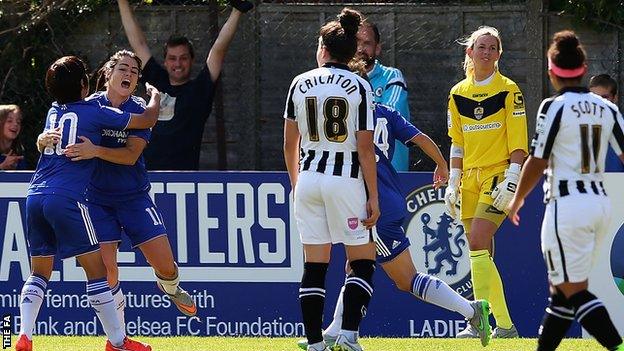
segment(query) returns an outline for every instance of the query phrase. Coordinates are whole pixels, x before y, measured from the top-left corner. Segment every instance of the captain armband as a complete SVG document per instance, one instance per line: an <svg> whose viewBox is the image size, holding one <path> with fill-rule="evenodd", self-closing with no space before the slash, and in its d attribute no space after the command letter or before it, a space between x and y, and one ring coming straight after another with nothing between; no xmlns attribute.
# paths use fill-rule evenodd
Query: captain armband
<svg viewBox="0 0 624 351"><path fill-rule="evenodd" d="M460 147L453 144L451 144L450 153L450 158L463 158L464 156L464 151L463 147Z"/></svg>

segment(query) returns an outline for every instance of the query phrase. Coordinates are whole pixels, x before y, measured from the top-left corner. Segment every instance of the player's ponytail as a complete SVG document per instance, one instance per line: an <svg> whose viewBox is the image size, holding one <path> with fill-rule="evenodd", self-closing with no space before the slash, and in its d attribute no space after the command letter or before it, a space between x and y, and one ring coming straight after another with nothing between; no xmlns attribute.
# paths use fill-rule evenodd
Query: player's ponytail
<svg viewBox="0 0 624 351"><path fill-rule="evenodd" d="M348 8L344 8L338 16L339 21L344 31L346 36L355 37L359 27L362 21L362 17L360 13L354 10Z"/></svg>
<svg viewBox="0 0 624 351"><path fill-rule="evenodd" d="M330 54L332 59L338 62L348 64L354 56L357 50L357 43L356 34L362 22L362 15L357 11L345 7L338 16L338 20L332 21L322 26L319 34L323 44L327 49Z"/></svg>
<svg viewBox="0 0 624 351"><path fill-rule="evenodd" d="M547 53L549 64L549 68L554 74L560 78L577 78L582 77L586 70L586 53L579 39L573 31L565 30L554 34L552 41Z"/></svg>
<svg viewBox="0 0 624 351"><path fill-rule="evenodd" d="M479 37L486 35L490 35L496 38L498 43L498 49L499 55L502 54L502 43L499 32L496 28L489 26L482 26L465 38L459 39L457 41L460 45L464 46L466 51L469 48L474 49L474 45ZM464 61L463 66L465 73L466 77L470 77L474 76L474 64L473 60L469 56L467 52L466 52ZM496 69L498 70L498 61L496 61L495 64Z"/></svg>

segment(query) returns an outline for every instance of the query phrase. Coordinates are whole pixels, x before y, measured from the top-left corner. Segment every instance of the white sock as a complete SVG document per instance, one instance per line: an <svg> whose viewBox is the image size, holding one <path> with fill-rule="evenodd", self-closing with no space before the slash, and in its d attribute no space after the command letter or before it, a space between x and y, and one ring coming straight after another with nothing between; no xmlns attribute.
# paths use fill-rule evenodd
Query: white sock
<svg viewBox="0 0 624 351"><path fill-rule="evenodd" d="M324 333L333 336L337 336L341 329L343 313L344 309L343 298L345 287L343 285L338 296L338 300L337 300L332 322L325 330Z"/></svg>
<svg viewBox="0 0 624 351"><path fill-rule="evenodd" d="M118 317L125 331L125 314L124 312L126 304L125 301L125 297L121 288L120 287L120 281L115 286L111 288L111 293L112 293Z"/></svg>
<svg viewBox="0 0 624 351"><path fill-rule="evenodd" d="M433 276L421 273L417 273L412 282L412 294L417 297L427 302L459 313L468 319L474 315L474 311L470 304L470 302L461 296L443 281Z"/></svg>
<svg viewBox="0 0 624 351"><path fill-rule="evenodd" d="M118 317L114 299L105 277L100 279L88 281L86 289L89 301L102 325L106 335L113 346L122 346L126 335L121 323Z"/></svg>
<svg viewBox="0 0 624 351"><path fill-rule="evenodd" d="M176 265L176 276L172 279L168 279L160 277L156 272L154 272L157 280L161 285L163 289L167 294L172 295L176 294L179 284L179 274L177 264Z"/></svg>
<svg viewBox="0 0 624 351"><path fill-rule="evenodd" d="M350 342L356 342L358 338L359 334L359 332L358 331L342 330L339 333L345 336Z"/></svg>
<svg viewBox="0 0 624 351"><path fill-rule="evenodd" d="M21 322L20 329L20 334L23 334L27 336L29 340L32 340L32 336L34 329L36 320L41 306L48 281L44 277L33 274L26 280L21 292L20 311L20 318Z"/></svg>
<svg viewBox="0 0 624 351"><path fill-rule="evenodd" d="M326 346L323 340L320 342L309 345L308 349L319 351L321 351L325 350Z"/></svg>

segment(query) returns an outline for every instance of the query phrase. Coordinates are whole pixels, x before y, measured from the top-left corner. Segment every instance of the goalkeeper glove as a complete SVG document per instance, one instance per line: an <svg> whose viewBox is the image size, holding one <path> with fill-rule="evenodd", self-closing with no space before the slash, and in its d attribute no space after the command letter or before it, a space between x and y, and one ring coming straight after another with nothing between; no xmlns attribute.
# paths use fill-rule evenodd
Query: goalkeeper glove
<svg viewBox="0 0 624 351"><path fill-rule="evenodd" d="M448 214L451 218L456 219L457 217L457 209L456 204L458 200L459 196L459 188L461 177L461 170L457 168L451 168L450 175L447 187L445 191L444 199Z"/></svg>
<svg viewBox="0 0 624 351"><path fill-rule="evenodd" d="M254 6L252 2L245 0L228 0L228 3L233 7L240 11L240 12L245 13L251 10Z"/></svg>
<svg viewBox="0 0 624 351"><path fill-rule="evenodd" d="M505 177L504 181L498 184L491 193L491 197L494 199L493 206L500 211L505 211L515 194L520 174L521 166L515 163L511 163L508 168L505 172Z"/></svg>

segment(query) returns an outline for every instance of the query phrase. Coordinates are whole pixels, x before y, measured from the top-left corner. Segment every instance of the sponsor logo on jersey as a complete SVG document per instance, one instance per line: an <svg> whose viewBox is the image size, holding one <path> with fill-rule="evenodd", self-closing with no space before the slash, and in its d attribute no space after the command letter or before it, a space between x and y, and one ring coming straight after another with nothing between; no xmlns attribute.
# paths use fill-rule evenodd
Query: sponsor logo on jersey
<svg viewBox="0 0 624 351"><path fill-rule="evenodd" d="M463 127L463 131L466 132L470 132L486 130L498 129L502 127L502 124L499 122L493 122L491 123L476 124L468 125L464 125Z"/></svg>
<svg viewBox="0 0 624 351"><path fill-rule="evenodd" d="M523 96L521 92L515 92L514 95L514 109L524 109L524 101Z"/></svg>
<svg viewBox="0 0 624 351"><path fill-rule="evenodd" d="M526 115L524 114L526 114L524 109L520 110L514 111L512 113L512 116L517 117L521 117Z"/></svg>
<svg viewBox="0 0 624 351"><path fill-rule="evenodd" d="M474 115L477 120L478 120L482 119L484 112L484 108L480 106L476 106L474 110Z"/></svg>
<svg viewBox="0 0 624 351"><path fill-rule="evenodd" d="M472 94L472 98L476 98L487 97L488 95L488 93L474 93L476 94Z"/></svg>
<svg viewBox="0 0 624 351"><path fill-rule="evenodd" d="M412 257L417 270L433 275L444 281L464 297L468 298L472 296L472 283L470 279L470 265L468 251L468 242L465 235L463 225L449 216L444 205L444 189L434 189L430 184L410 192L406 199L409 214L404 224L406 233L412 244Z"/></svg>

